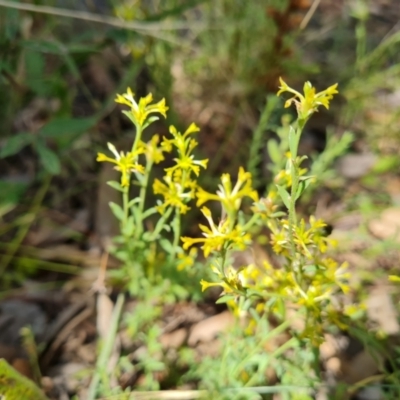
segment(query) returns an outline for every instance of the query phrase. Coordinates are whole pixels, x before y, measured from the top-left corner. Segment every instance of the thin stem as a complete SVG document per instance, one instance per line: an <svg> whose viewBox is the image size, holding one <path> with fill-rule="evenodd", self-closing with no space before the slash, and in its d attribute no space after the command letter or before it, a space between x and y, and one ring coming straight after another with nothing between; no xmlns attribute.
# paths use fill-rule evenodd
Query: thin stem
<svg viewBox="0 0 400 400"><path fill-rule="evenodd" d="M258 214L254 213L250 219L249 219L245 225L243 225L242 230L245 232L249 230L259 219L260 218Z"/></svg>
<svg viewBox="0 0 400 400"><path fill-rule="evenodd" d="M149 238L149 242L154 240L156 239L158 235L164 227L165 222L166 222L170 215L173 209L171 206L170 208L165 211L162 215L162 216L157 223L155 230L153 231L151 236Z"/></svg>
<svg viewBox="0 0 400 400"><path fill-rule="evenodd" d="M122 231L124 231L123 229L126 225L129 215L129 206L128 208L129 202L129 186L123 188L123 205L124 219L125 220L121 221L121 225ZM130 178L128 178L128 183L130 180Z"/></svg>
<svg viewBox="0 0 400 400"><path fill-rule="evenodd" d="M225 266L227 251L227 249L222 249L220 253L221 255L221 266L220 264L221 271L220 271L223 275L225 279L226 277L225 270Z"/></svg>
<svg viewBox="0 0 400 400"><path fill-rule="evenodd" d="M178 208L176 208L175 211L174 219L172 224L174 233L173 247L172 252L170 255L171 260L174 260L176 254L176 250L179 244L179 240L181 235L181 214Z"/></svg>
<svg viewBox="0 0 400 400"><path fill-rule="evenodd" d="M142 215L144 210L145 202L146 198L147 190L150 174L153 164L153 162L149 161L146 166L146 168L144 176L143 181L141 184L139 197L140 197L139 207L140 215Z"/></svg>
<svg viewBox="0 0 400 400"><path fill-rule="evenodd" d="M298 123L298 127L295 134L296 139L294 148L292 150L293 154L290 154L291 160L291 179L292 179L290 200L289 213L289 236L291 244L292 259L295 259L296 255L296 246L295 246L293 230L297 224L297 218L295 206L296 204L296 196L298 188L299 180L299 176L298 171L299 167L296 162L297 156L298 146L302 132L303 124L301 124L299 119Z"/></svg>
<svg viewBox="0 0 400 400"><path fill-rule="evenodd" d="M87 400L94 400L96 397L97 389L101 379L101 377L106 370L107 366L107 362L110 358L112 352L116 337L117 333L119 320L121 315L122 309L124 302L124 296L121 292L118 296L111 318L110 325L110 329L100 354L97 360L95 370L89 389Z"/></svg>
<svg viewBox="0 0 400 400"><path fill-rule="evenodd" d="M297 255L296 246L294 239L294 231L297 224L296 204L296 200L299 182L299 170L300 166L297 165L298 147L303 129L307 120L298 119L298 123L297 128L295 134L295 140L294 145L291 149L291 177L292 181L291 190L288 222L289 220L289 238L291 247L292 267ZM295 275L298 272L300 279L302 271L300 270L298 271L293 271ZM301 288L301 278L299 286Z"/></svg>
<svg viewBox="0 0 400 400"><path fill-rule="evenodd" d="M142 126L141 126L138 124L136 124L136 133L134 142L132 146L131 152L132 152L136 151L140 140L141 140L141 138L143 130Z"/></svg>

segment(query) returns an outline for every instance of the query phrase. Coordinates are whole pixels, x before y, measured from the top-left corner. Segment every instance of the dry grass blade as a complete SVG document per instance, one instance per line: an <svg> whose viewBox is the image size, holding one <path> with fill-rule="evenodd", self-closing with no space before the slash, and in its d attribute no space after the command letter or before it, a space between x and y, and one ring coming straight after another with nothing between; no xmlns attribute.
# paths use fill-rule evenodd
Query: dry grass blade
<svg viewBox="0 0 400 400"><path fill-rule="evenodd" d="M105 16L84 11L78 11L65 9L56 7L36 5L23 3L17 3L9 1L0 0L0 6L5 7L51 15L77 19L104 24L120 28L141 31L146 31L146 33L151 34L151 31L177 30L190 29L203 29L207 26L203 23L187 22L165 22L161 23L155 22L141 22L125 21L115 17Z"/></svg>
<svg viewBox="0 0 400 400"><path fill-rule="evenodd" d="M127 396L126 394L108 397L102 398L98 400L134 400L132 399L139 400L189 400L198 399L207 394L207 391L191 390L169 390L167 391L153 391L133 392Z"/></svg>

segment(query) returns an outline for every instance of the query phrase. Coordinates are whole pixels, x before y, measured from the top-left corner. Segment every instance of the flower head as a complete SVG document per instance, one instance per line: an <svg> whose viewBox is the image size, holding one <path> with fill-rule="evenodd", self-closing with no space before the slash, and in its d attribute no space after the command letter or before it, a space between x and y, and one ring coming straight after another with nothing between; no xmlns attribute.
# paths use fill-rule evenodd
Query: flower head
<svg viewBox="0 0 400 400"><path fill-rule="evenodd" d="M137 158L139 154L143 152L143 149L139 149L134 152L127 152L126 154L123 152L118 153L114 145L108 142L108 147L115 157L115 158L109 157L102 153L98 153L97 160L99 162L110 162L116 164L115 169L121 172L121 186L124 187L129 186L129 179L132 172L144 173L144 167L137 163Z"/></svg>
<svg viewBox="0 0 400 400"><path fill-rule="evenodd" d="M209 227L200 224L199 226L203 234L204 238L198 238L182 237L183 247L185 250L197 243L201 243L205 258L213 251L219 251L225 248L237 248L243 250L250 241L252 236L245 232L244 233L239 224L232 228L230 226L229 220L223 220L217 226L212 218L211 212L207 207L203 207L201 211L206 218L209 224Z"/></svg>
<svg viewBox="0 0 400 400"><path fill-rule="evenodd" d="M170 206L177 208L181 214L185 214L190 208L187 204L194 196L195 186L196 188L196 182L187 179L184 185L178 182L175 182L170 176L166 176L163 178L164 182L160 181L159 179L155 179L153 186L153 190L154 194L159 194L163 196L164 200L161 205L157 207L159 212L163 214L167 207Z"/></svg>
<svg viewBox="0 0 400 400"><path fill-rule="evenodd" d="M153 162L157 164L163 161L164 157L163 152L165 151L159 144L160 139L159 138L159 134L158 136L157 134L152 137L150 141L146 144L142 142L141 144L144 149L144 152L146 156L147 162Z"/></svg>
<svg viewBox="0 0 400 400"><path fill-rule="evenodd" d="M203 189L199 188L196 194L198 199L197 206L200 206L206 202L211 200L220 201L223 205L226 211L238 211L241 205L242 199L245 197L250 197L254 202L258 201L258 192L252 188L251 174L240 167L236 184L232 187L231 178L229 174L223 174L221 178L221 183L215 195L207 192Z"/></svg>
<svg viewBox="0 0 400 400"><path fill-rule="evenodd" d="M169 175L173 175L176 170L180 169L189 173L193 172L198 177L200 172L200 167L205 168L207 167L208 159L199 160L195 160L192 154L193 150L198 145L197 141L190 136L190 135L199 131L199 129L193 122L183 134L177 131L177 129L173 126L170 127L170 132L174 138L168 139L164 138L162 145L165 149L171 151L173 146L177 149L178 157L174 159L175 165L165 170Z"/></svg>
<svg viewBox="0 0 400 400"><path fill-rule="evenodd" d="M154 116L150 118L148 118L150 114L159 113L166 117L166 112L168 108L165 103L165 99L163 99L157 103L151 104L153 98L151 93L145 97L141 97L138 104L134 98L134 94L130 88L128 88L126 93L122 94L124 95L117 94L115 102L119 103L124 104L130 107L130 112L124 111L124 112L131 120L134 124L139 126L143 128L147 126L152 122L153 122L159 118Z"/></svg>
<svg viewBox="0 0 400 400"><path fill-rule="evenodd" d="M285 102L285 108L289 107L293 103L295 103L299 118L305 120L309 118L313 113L317 111L320 104L329 110L329 101L333 98L333 95L338 93L337 88L338 84L335 84L329 87L325 90L317 93L315 89L310 82L305 82L303 89L304 95L295 90L290 87L280 77L280 89L277 94L278 96L284 92L288 92L294 94L294 96Z"/></svg>

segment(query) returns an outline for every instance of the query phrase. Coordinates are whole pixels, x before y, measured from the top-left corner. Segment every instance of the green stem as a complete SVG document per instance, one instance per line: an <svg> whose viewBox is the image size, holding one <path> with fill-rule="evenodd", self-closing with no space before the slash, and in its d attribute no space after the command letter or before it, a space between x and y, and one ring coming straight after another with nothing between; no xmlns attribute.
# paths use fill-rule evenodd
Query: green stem
<svg viewBox="0 0 400 400"><path fill-rule="evenodd" d="M172 207L171 207L167 209L157 223L155 230L153 231L151 236L149 238L149 242L153 241L157 239L157 237L164 227L165 223L169 217L173 209Z"/></svg>
<svg viewBox="0 0 400 400"><path fill-rule="evenodd" d="M124 218L121 222L121 231L124 232L124 228L126 225L129 215L129 206L128 208L129 202L129 186L123 188L123 206ZM130 181L130 176L128 179L129 183Z"/></svg>
<svg viewBox="0 0 400 400"><path fill-rule="evenodd" d="M299 119L298 124L299 124L295 134L296 140L294 148L292 150L294 154L290 154L291 158L291 177L292 181L291 190L289 210L288 209L289 215L289 237L291 245L291 253L293 261L296 257L296 246L294 240L294 236L293 231L297 223L297 218L295 206L296 204L296 196L298 188L299 180L299 176L298 171L299 167L296 162L298 149L298 145L300 140L301 135L303 126Z"/></svg>
<svg viewBox="0 0 400 400"><path fill-rule="evenodd" d="M143 130L142 126L138 125L134 125L136 126L136 133L134 142L132 146L131 152L132 152L136 151L139 143L140 142Z"/></svg>
<svg viewBox="0 0 400 400"><path fill-rule="evenodd" d="M242 228L243 231L246 232L255 225L255 224L259 219L260 218L258 214L254 213L252 216Z"/></svg>
<svg viewBox="0 0 400 400"><path fill-rule="evenodd" d="M227 251L227 249L222 249L220 253L221 255L221 267L220 265L221 270L220 271L222 275L226 278L225 270L225 266Z"/></svg>
<svg viewBox="0 0 400 400"><path fill-rule="evenodd" d="M172 252L170 255L170 259L173 261L175 259L176 251L177 247L178 247L181 234L181 214L178 208L176 208L175 211L174 219L172 223L174 233L173 246Z"/></svg>
<svg viewBox="0 0 400 400"><path fill-rule="evenodd" d="M148 184L151 170L153 165L153 161L148 161L143 178L140 182L140 188L139 199L140 199L138 207L138 215L139 221L136 221L136 225L135 238L138 239L144 230L143 222L143 218L142 216L144 211L146 199Z"/></svg>
<svg viewBox="0 0 400 400"><path fill-rule="evenodd" d="M299 171L300 165L297 165L298 148L302 132L306 122L306 120L298 119L298 125L295 134L295 140L294 145L291 149L291 176L292 182L291 189L288 222L289 220L289 237L291 249L291 254L292 264L290 268L294 275L298 275L297 281L300 289L301 288L302 278L302 272L300 263L299 268L295 265L297 257L296 245L294 239L294 231L297 224L296 203L297 199L296 199L299 183Z"/></svg>
<svg viewBox="0 0 400 400"><path fill-rule="evenodd" d="M147 190L150 174L153 164L150 160L146 166L146 168L142 184L141 185L139 197L140 197L139 207L140 215L142 215L144 210L145 203Z"/></svg>

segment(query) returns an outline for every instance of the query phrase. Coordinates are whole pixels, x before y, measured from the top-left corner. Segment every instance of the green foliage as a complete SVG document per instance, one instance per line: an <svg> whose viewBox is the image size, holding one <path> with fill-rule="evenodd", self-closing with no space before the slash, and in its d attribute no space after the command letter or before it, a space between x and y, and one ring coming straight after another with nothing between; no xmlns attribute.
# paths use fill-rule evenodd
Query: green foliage
<svg viewBox="0 0 400 400"><path fill-rule="evenodd" d="M304 85L304 95L290 88L282 79L279 93L290 92L295 96L286 101L286 107L295 102L298 114L298 118L295 125L288 128L287 139L283 146L288 145L285 168L278 172L274 180L276 186L270 190L265 199L258 200L258 195L252 188L251 175L240 169L237 184L232 188L229 175L225 174L221 177L222 183L215 196L199 188L197 192L197 207L208 201L217 201L221 203L224 219L218 225L213 222L211 212L204 206L201 211L208 221L210 228L200 225L200 229L204 232L204 238L182 238L185 249L201 242L205 257L211 256L209 264L217 277L217 281L213 283L202 281L203 289L213 285L222 286L224 294L247 298L256 298L255 305L263 312L262 302L265 302L265 311L272 312L282 321L287 317L287 302L293 304L297 318L304 319L304 325L298 333L301 337L308 339L315 347L322 341L324 326L328 321L340 324L340 315L343 311L330 302L331 296L339 289L347 292L346 277L343 265L339 267L336 262L325 254L332 242L325 237L323 222L311 216L308 223L303 219L298 221L295 206L297 201L313 179L300 164L307 158L298 156L298 146L302 132L307 121L320 105L329 108L329 103L336 91L336 84L317 94L309 82ZM229 254L234 250L244 250L252 240L250 233L253 227L265 224L271 232L270 242L275 253L285 259L281 269L275 268L265 260L262 266L255 264L244 266L237 270L230 265ZM247 218L241 211L241 205L245 197L253 199L252 213ZM281 211L277 212L280 205L275 199L279 198L288 211L288 217ZM268 147L271 153L277 151L277 144ZM226 301L236 308L231 296Z"/></svg>
<svg viewBox="0 0 400 400"><path fill-rule="evenodd" d="M158 118L152 114L166 115L167 108L164 99L154 104L151 94L136 101L130 88L124 95L117 95L116 101L130 107L124 113L137 128L130 152L119 152L111 143L107 144L113 158L99 152L97 160L101 162L111 162L121 174L121 180L108 183L122 195L122 206L111 202L110 207L120 223L121 235L116 238L113 252L123 263L118 273L131 293L141 299L141 309L125 318L125 323L131 335L141 340L146 350L138 356L137 367L145 373L143 389L156 390L160 384L153 376L167 369L162 349L157 340L160 330L153 322L162 314L161 301L171 281L166 279L169 266L187 270L195 261L194 245L200 244L208 264L217 279L213 282L201 280L203 290L211 286L221 286L223 291L219 302L227 302L237 315L247 315L248 323L246 330L237 326L234 334L225 335L225 346L222 352L222 361L217 374L215 361L211 357L192 367L185 379L201 378L207 393L220 393L224 399L223 390L263 385L267 368L272 368L285 385L304 385L304 372L307 365L312 381L307 381L308 388L314 387L319 377L318 362L318 347L322 340L325 329L332 324L346 329L346 314L355 313L355 307L346 309L330 300L337 291L347 291L346 275L334 260L325 254L332 241L325 237L324 223L311 216L308 222L296 218L295 203L313 180L300 165L306 158L297 155L298 144L306 122L321 104L328 108L337 85L317 94L308 82L304 87L304 96L281 81L281 92L289 91L295 96L285 104L296 103L298 118L294 125L285 125L279 134L283 143L268 146L276 175L275 186L270 188L266 197L261 199L253 187L251 174L240 167L235 183L229 174L223 174L216 195L202 188L197 181L200 171L207 168L207 160L197 160L192 153L198 142L191 136L199 130L193 123L183 134L170 126L171 139L154 135L148 143L142 141L143 131ZM242 251L248 247L261 226L267 226L271 232L270 242L274 252L285 260L280 268L275 268L267 262L244 265L238 270L231 265L232 251ZM197 198L197 206L207 220L207 225L198 225L203 234L202 238L182 237L183 246L179 245L181 220L190 209L190 201ZM147 206L146 197L151 185L151 171L154 164L162 161L174 148L176 153L173 165L164 169L163 179L155 178L152 186L154 194L162 197L155 207ZM322 173L325 167L347 148L352 137L347 133L341 141L320 158L314 170ZM287 329L292 336L267 357L261 349L270 340ZM203 204L210 201L218 202L222 209L222 219L216 224L210 209ZM238 398L258 398L258 392L251 389L248 393L238 392ZM270 327L267 315L274 315L281 324L276 328ZM139 196L131 199L129 189L132 184L139 186ZM300 321L301 328L295 328L286 322L288 318ZM262 119L265 124L274 104L266 108ZM152 217L152 230L146 229L146 220ZM275 152L285 154L285 166ZM288 218L282 208L282 203L287 208ZM256 155L257 143L251 151ZM260 143L259 132L254 139ZM300 398L310 398L305 392Z"/></svg>
<svg viewBox="0 0 400 400"><path fill-rule="evenodd" d="M21 399L28 400L47 400L47 397L43 393L32 381L27 378L23 376L11 366L4 359L0 359L0 395L8 400L17 400Z"/></svg>

